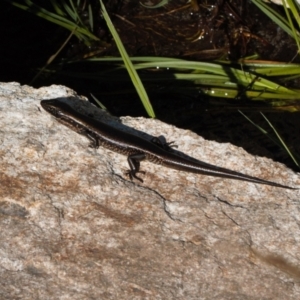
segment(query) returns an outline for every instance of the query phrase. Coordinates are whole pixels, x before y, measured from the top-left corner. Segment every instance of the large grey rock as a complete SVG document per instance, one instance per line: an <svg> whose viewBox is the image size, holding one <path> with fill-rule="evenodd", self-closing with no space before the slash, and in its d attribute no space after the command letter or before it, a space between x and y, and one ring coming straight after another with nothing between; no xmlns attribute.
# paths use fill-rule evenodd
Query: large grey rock
<svg viewBox="0 0 300 300"><path fill-rule="evenodd" d="M94 149L88 147L88 140L60 124L40 107L40 100L75 95L73 91L61 86L54 86L37 89L12 83L1 83L0 88L0 178L1 182L0 197L0 299L260 299L300 299L300 218L299 191L187 173L169 169L147 162L142 162L141 169L145 170L144 183L129 180L123 173L128 169L126 157L102 148ZM240 148L230 145L206 141L190 131L179 129L156 120L126 117L121 120L126 125L154 136L162 135L179 146L178 150L203 161L287 185L300 186L300 177L284 166L265 158L253 157Z"/></svg>

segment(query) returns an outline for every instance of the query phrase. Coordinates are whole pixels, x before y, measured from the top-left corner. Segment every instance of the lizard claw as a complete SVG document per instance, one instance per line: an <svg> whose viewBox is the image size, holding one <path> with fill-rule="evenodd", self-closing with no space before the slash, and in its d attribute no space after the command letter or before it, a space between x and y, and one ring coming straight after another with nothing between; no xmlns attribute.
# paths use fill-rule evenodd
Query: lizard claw
<svg viewBox="0 0 300 300"><path fill-rule="evenodd" d="M145 174L145 172L143 171L134 172L131 170L127 170L129 171L126 171L125 175L129 176L129 177L132 182L133 178L134 178L138 180L143 183L143 180L137 176L136 177L136 173L140 173Z"/></svg>

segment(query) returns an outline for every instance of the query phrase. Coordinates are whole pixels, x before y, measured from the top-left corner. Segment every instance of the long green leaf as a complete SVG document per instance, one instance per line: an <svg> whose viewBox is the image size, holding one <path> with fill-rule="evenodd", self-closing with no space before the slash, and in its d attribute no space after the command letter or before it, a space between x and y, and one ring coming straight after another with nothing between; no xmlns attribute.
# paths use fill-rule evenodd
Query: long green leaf
<svg viewBox="0 0 300 300"><path fill-rule="evenodd" d="M239 110L238 110L240 114L241 114L251 123L260 131L265 135L275 144L281 148L284 148L292 159L294 161L295 165L299 167L299 164L296 159L288 148L287 146L282 139L277 131L271 123L266 117L263 113L261 113L269 125L275 133L276 134L278 139L281 142L279 142L275 139L264 129L260 126L255 123L241 111Z"/></svg>
<svg viewBox="0 0 300 300"><path fill-rule="evenodd" d="M252 0L253 3L263 12L280 27L287 33L298 40L300 38L299 33L298 31L295 37L293 30L291 28L290 24L287 20L274 10L268 5L260 0Z"/></svg>
<svg viewBox="0 0 300 300"><path fill-rule="evenodd" d="M101 9L103 13L103 16L112 35L115 41L124 63L133 83L140 98L149 116L153 118L155 117L155 114L145 89L127 53L124 46L123 45L115 28L114 27L110 18L102 1L103 0L100 0Z"/></svg>

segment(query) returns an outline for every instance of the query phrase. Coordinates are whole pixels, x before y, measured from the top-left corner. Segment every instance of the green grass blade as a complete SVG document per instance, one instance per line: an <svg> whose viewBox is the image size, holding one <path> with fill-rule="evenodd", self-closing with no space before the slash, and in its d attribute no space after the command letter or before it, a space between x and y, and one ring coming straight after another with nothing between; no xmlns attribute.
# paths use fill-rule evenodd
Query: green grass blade
<svg viewBox="0 0 300 300"><path fill-rule="evenodd" d="M275 144L281 148L284 148L292 159L297 167L299 167L299 165L296 159L288 148L287 146L281 138L280 136L269 120L265 117L263 113L261 113L269 125L275 133L278 139L278 140L274 139L267 131L260 126L255 123L241 111L239 110L238 110L240 114L244 116L245 118L246 119L260 131L265 135ZM279 139L280 142L278 142Z"/></svg>
<svg viewBox="0 0 300 300"><path fill-rule="evenodd" d="M54 9L58 15L62 16L66 15L65 14L61 8L60 7L56 0L50 0L51 3Z"/></svg>
<svg viewBox="0 0 300 300"><path fill-rule="evenodd" d="M291 36L298 39L299 39L300 36L298 32L296 36L297 37L294 36L293 31L290 27L290 23L284 18L274 10L268 5L262 1L260 0L252 0L253 3L264 13L279 26L286 32Z"/></svg>
<svg viewBox="0 0 300 300"><path fill-rule="evenodd" d="M298 50L298 52L300 48L299 37L299 32L296 31L295 27L290 14L290 10L287 8L286 3L284 0L283 3L284 8L289 24L290 28L291 28L293 35L294 38L297 44ZM294 5L292 0L287 0L288 3L290 8L293 9L293 10L295 13L296 9ZM297 12L296 13L298 16Z"/></svg>
<svg viewBox="0 0 300 300"><path fill-rule="evenodd" d="M152 107L147 94L141 81L128 55L122 43L116 30L113 25L104 5L102 1L103 0L100 0L101 9L103 13L103 16L112 35L115 41L122 58L132 81L141 100L149 116L153 118L155 117L155 114Z"/></svg>
<svg viewBox="0 0 300 300"><path fill-rule="evenodd" d="M107 111L108 112L107 108L105 106L102 102L99 102L101 101L97 98L91 93L90 96L91 94L91 96L101 109Z"/></svg>
<svg viewBox="0 0 300 300"><path fill-rule="evenodd" d="M64 1L62 1L62 5L65 10L72 19L76 22L79 20L78 14L76 9L73 3L73 1L68 1L70 2L70 6Z"/></svg>
<svg viewBox="0 0 300 300"><path fill-rule="evenodd" d="M169 0L163 0L156 5L151 6L145 5L144 4L140 2L140 6L141 5L146 8L153 9L157 8L162 7L167 4L168 4Z"/></svg>
<svg viewBox="0 0 300 300"><path fill-rule="evenodd" d="M11 4L19 8L32 13L49 21L67 29L72 32L76 35L78 39L85 41L88 43L88 39L97 40L99 40L99 38L92 34L90 31L83 27L79 27L76 23L71 21L65 17L59 15L51 12L36 5L31 1L30 0L26 0L26 5L22 5L16 2L11 2Z"/></svg>
<svg viewBox="0 0 300 300"><path fill-rule="evenodd" d="M90 5L89 3L88 8L89 22L91 30L92 32L94 29L94 25L93 14L91 4Z"/></svg>
<svg viewBox="0 0 300 300"><path fill-rule="evenodd" d="M261 113L261 114L267 122L272 129L276 135L278 139L279 140L281 145L287 152L297 166L298 168L299 166L299 165L297 161L285 143L277 131L272 124L262 112Z"/></svg>

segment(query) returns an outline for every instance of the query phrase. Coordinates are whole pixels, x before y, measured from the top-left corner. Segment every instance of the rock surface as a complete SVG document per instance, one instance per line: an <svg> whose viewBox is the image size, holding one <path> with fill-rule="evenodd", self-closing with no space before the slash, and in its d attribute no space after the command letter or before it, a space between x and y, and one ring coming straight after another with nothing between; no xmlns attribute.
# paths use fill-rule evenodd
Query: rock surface
<svg viewBox="0 0 300 300"><path fill-rule="evenodd" d="M0 149L1 153L0 176L1 183L0 198L0 253L1 299L241 299L300 299L300 192L245 182L192 174L172 170L147 162L142 162L141 169L147 171L143 177L144 183L130 181L124 174L128 167L126 157L102 148L96 150L88 147L88 140L57 122L40 107L40 100L60 97L75 96L74 92L62 86L54 86L35 89L15 83L0 83ZM269 180L296 187L300 185L300 176L280 164L265 158L253 157L240 148L205 140L190 131L179 129L156 120L126 117L121 120L124 124L153 136L163 136L176 142L179 151L203 161Z"/></svg>

